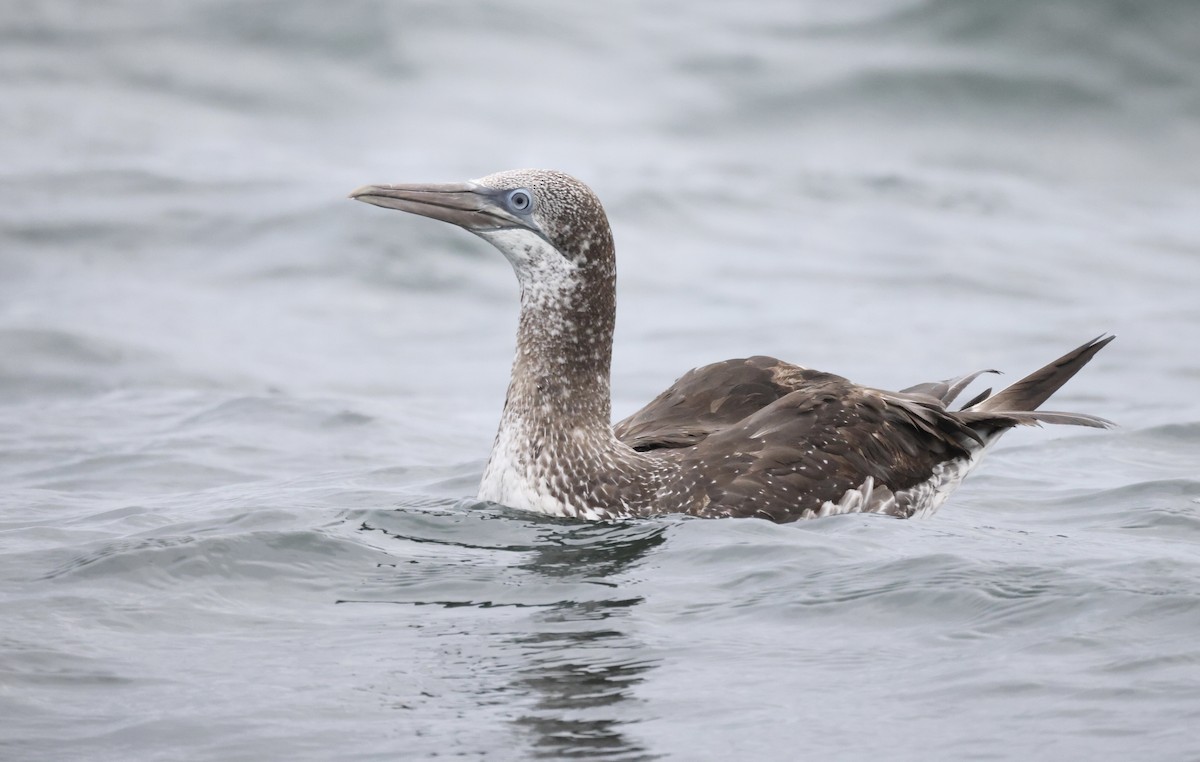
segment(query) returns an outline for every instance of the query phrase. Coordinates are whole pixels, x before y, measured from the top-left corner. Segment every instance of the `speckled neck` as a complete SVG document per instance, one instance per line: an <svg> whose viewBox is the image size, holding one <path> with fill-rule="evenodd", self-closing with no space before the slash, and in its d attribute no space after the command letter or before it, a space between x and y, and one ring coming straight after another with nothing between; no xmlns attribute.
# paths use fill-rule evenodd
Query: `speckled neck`
<svg viewBox="0 0 1200 762"><path fill-rule="evenodd" d="M550 299L523 283L516 351L504 418L519 415L528 419L550 418L547 424L603 430L608 437L611 418L610 371L615 312L614 297L615 272L587 272L577 286Z"/></svg>
<svg viewBox="0 0 1200 762"><path fill-rule="evenodd" d="M593 518L625 516L646 511L658 486L660 466L618 441L611 430L610 364L615 318L615 263L612 240L605 223L602 229L592 228L577 251L561 252L542 239L507 234L489 236L512 262L521 286L521 306L516 351L504 411L480 491L480 497L505 504L531 506L548 513Z"/></svg>

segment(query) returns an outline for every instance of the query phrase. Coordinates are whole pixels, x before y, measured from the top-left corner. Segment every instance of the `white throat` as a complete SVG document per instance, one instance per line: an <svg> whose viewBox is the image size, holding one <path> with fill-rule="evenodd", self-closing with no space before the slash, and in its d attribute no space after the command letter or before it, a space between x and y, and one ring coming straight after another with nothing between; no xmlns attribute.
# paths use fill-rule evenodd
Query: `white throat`
<svg viewBox="0 0 1200 762"><path fill-rule="evenodd" d="M579 285L578 264L560 252L543 237L529 230L517 228L479 232L478 235L491 243L505 255L516 273L522 292L522 306L561 309L570 307L571 294Z"/></svg>

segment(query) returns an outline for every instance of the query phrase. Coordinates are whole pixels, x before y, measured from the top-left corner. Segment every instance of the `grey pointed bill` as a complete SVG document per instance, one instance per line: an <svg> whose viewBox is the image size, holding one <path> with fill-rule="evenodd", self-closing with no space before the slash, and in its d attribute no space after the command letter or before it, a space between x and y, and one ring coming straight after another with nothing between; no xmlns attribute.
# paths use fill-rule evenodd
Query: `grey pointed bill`
<svg viewBox="0 0 1200 762"><path fill-rule="evenodd" d="M348 194L350 198L381 207L403 211L454 224L474 232L526 226L524 221L507 211L498 191L470 182L437 184L365 185Z"/></svg>

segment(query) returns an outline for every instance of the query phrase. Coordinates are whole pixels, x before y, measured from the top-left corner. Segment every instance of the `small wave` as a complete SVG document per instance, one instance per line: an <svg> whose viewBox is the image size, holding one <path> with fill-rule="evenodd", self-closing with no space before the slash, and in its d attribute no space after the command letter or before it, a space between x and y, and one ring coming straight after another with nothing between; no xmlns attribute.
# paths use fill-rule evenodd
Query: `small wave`
<svg viewBox="0 0 1200 762"><path fill-rule="evenodd" d="M46 580L70 584L74 590L81 584L100 584L113 595L122 588L166 590L183 588L187 595L203 600L245 596L257 586L263 595L281 595L285 589L326 591L332 581L366 568L383 557L363 546L322 532L310 530L260 530L232 533L226 528L218 534L203 536L186 534L128 538L108 542L68 560L45 575Z"/></svg>
<svg viewBox="0 0 1200 762"><path fill-rule="evenodd" d="M13 395L53 393L72 394L101 391L118 387L127 379L140 375L164 377L173 374L165 358L142 347L105 337L49 328L0 328L0 354L6 361L0 371L0 390Z"/></svg>

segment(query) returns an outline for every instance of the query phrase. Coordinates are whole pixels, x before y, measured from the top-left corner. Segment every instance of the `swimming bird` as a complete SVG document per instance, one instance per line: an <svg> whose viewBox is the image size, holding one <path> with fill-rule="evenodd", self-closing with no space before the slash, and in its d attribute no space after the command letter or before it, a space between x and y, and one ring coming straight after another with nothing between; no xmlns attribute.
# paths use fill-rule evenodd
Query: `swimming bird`
<svg viewBox="0 0 1200 762"><path fill-rule="evenodd" d="M478 498L520 509L594 521L677 513L706 517L758 517L779 523L850 512L873 512L905 518L933 514L999 436L1014 426L1043 423L1109 427L1109 421L1090 415L1036 410L1114 337L1101 335L994 395L989 388L956 411L948 407L979 373L891 392L860 386L841 377L763 356L726 360L689 371L642 409L611 426L610 365L615 313L615 250L608 218L596 195L583 183L557 170L514 170L454 184L365 185L351 193L353 199L454 224L486 240L502 252L516 272L521 294L517 347L501 421L481 483Z"/></svg>

